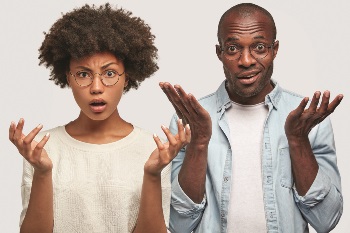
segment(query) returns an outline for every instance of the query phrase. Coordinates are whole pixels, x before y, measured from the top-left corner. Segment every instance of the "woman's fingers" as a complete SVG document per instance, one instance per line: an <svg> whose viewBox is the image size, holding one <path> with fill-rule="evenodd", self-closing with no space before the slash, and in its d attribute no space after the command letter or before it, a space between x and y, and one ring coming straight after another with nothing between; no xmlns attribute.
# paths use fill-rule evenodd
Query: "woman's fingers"
<svg viewBox="0 0 350 233"><path fill-rule="evenodd" d="M15 129L15 131L13 135L13 143L17 146L21 146L22 144L22 139L24 123L24 119L22 118L21 118L18 123Z"/></svg>
<svg viewBox="0 0 350 233"><path fill-rule="evenodd" d="M178 144L178 142L174 135L172 134L168 128L163 125L161 127L167 138L169 143L169 147L173 147L172 148L177 146Z"/></svg>
<svg viewBox="0 0 350 233"><path fill-rule="evenodd" d="M178 138L182 144L186 143L186 136L184 127L182 121L182 119L178 119L177 123L178 129Z"/></svg>
<svg viewBox="0 0 350 233"><path fill-rule="evenodd" d="M186 142L187 144L190 143L191 139L191 132L190 125L188 124L186 124L185 129Z"/></svg>
<svg viewBox="0 0 350 233"><path fill-rule="evenodd" d="M155 134L153 134L153 138L156 144L159 151L164 150L164 146L159 137Z"/></svg>
<svg viewBox="0 0 350 233"><path fill-rule="evenodd" d="M32 143L35 137L40 131L43 127L40 123L38 126L31 131L28 135L23 138L23 149L28 152L30 152L30 150L32 150L34 146L33 147Z"/></svg>
<svg viewBox="0 0 350 233"><path fill-rule="evenodd" d="M12 121L9 128L9 139L13 144L14 142L14 134L16 127L15 123Z"/></svg>
<svg viewBox="0 0 350 233"><path fill-rule="evenodd" d="M45 145L49 139L50 135L48 132L42 139L39 143L37 143L33 150L33 156L32 154L33 159L37 161L41 161L42 152Z"/></svg>

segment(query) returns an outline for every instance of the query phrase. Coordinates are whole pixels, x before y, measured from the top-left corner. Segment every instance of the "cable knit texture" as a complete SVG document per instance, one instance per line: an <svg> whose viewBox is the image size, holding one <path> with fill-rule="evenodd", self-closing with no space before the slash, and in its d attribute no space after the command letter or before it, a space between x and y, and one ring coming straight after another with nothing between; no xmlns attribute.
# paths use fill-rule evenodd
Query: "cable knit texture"
<svg viewBox="0 0 350 233"><path fill-rule="evenodd" d="M37 137L38 141L49 131L51 135L45 147L47 152L53 163L54 222L54 232L60 233L75 232L103 233L110 232L132 232L136 224L139 208L144 168L144 164L156 146L151 134L137 127L126 137L116 142L105 144L90 144L79 141L71 137L65 130L64 125L41 133ZM25 216L29 202L33 175L33 167L24 159L22 187L22 202L23 208L20 220L20 226ZM162 199L165 222L168 227L171 189L170 178L171 165L169 165L162 171Z"/></svg>

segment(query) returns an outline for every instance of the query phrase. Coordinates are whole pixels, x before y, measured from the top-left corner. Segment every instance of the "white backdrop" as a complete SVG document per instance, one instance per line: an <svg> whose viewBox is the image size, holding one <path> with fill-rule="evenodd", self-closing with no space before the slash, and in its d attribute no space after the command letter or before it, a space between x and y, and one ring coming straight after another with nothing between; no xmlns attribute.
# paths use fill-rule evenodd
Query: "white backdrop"
<svg viewBox="0 0 350 233"><path fill-rule="evenodd" d="M0 232L18 232L18 224L21 207L21 199L20 194L22 159L8 139L8 128L11 121L18 121L21 116L26 120L25 133L42 122L45 129L64 124L76 118L79 112L69 89L61 89L48 79L50 71L38 66L38 49L44 37L43 33L64 13L85 3L101 5L106 1L87 1L37 0L29 1L9 0L1 3L0 14L0 40L1 44L0 61L2 78L0 96L4 104L1 111L0 132L1 159L0 166ZM346 96L332 117L338 154L338 163L342 178L344 201L344 213L340 222L333 232L344 233L350 229L350 171L347 167L350 163L350 156L345 144L349 142L350 125L348 121L350 95L349 91L350 33L350 4L347 0L331 1L309 1L302 0L290 1L254 1L266 8L274 17L278 30L277 38L280 42L280 48L275 63L274 78L284 87L309 97L317 90L330 90L332 97L341 92ZM214 1L184 0L172 1L150 0L146 1L126 0L110 2L127 9L147 21L156 37L156 45L159 50L159 62L160 70L149 80L145 81L137 91L132 91L124 96L119 108L122 117L136 125L161 135L160 125L169 123L173 110L158 86L158 82L165 81L182 85L186 91L193 93L197 98L215 91L224 78L222 68L215 54L217 24L222 13L238 1Z"/></svg>

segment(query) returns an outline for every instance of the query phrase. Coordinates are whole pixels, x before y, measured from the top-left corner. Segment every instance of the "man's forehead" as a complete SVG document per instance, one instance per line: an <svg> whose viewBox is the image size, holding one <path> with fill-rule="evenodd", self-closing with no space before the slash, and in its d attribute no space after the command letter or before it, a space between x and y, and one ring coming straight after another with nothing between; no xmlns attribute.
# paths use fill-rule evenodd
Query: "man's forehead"
<svg viewBox="0 0 350 233"><path fill-rule="evenodd" d="M238 14L240 13L231 12L223 19L223 23L222 26L229 25L227 24L232 24L248 26L256 24L264 25L268 26L273 27L273 23L269 17L268 17L264 14L260 12L255 12L248 15L244 14L246 15Z"/></svg>
<svg viewBox="0 0 350 233"><path fill-rule="evenodd" d="M250 34L259 33L266 34L267 37L273 36L273 23L268 17L258 12L253 14L242 16L238 14L231 13L225 17L221 25L221 36L228 36L225 34Z"/></svg>

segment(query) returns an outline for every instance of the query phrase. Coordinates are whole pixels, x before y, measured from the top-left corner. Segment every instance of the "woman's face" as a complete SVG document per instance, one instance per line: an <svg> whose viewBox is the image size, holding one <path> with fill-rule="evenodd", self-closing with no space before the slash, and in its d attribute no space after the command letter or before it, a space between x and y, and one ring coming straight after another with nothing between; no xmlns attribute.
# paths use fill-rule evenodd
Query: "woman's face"
<svg viewBox="0 0 350 233"><path fill-rule="evenodd" d="M67 77L69 85L71 88L75 99L83 114L93 120L104 120L108 118L117 111L117 107L123 93L124 88L127 84L125 77L124 63L115 56L115 55L109 52L100 52L102 53L97 53L78 59L71 59L69 69L70 69L67 73Z"/></svg>

